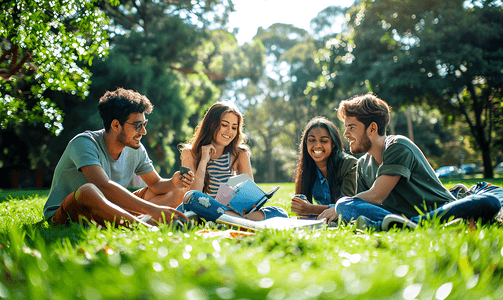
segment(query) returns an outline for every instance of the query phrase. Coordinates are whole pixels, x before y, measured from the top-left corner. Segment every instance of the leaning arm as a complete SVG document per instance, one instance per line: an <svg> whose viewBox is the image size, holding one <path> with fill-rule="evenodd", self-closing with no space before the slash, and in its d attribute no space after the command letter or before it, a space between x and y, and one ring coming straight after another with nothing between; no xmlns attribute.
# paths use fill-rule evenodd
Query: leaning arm
<svg viewBox="0 0 503 300"><path fill-rule="evenodd" d="M251 163L250 158L250 153L247 151L243 152L241 152L237 159L238 159L236 168L238 174L244 174L244 173L248 174L252 181L253 181L253 175Z"/></svg>
<svg viewBox="0 0 503 300"><path fill-rule="evenodd" d="M93 184L104 194L105 198L129 212L144 214L148 214L153 208L157 208L157 206L146 201L136 196L125 188L124 187L109 179L102 167L98 165L90 165L81 167L81 170L89 182Z"/></svg>
<svg viewBox="0 0 503 300"><path fill-rule="evenodd" d="M189 167L194 174L194 180L190 186L190 190L194 190L203 191L204 186L204 182L206 171L208 161L201 160L198 166L196 166L196 161L190 149L183 149L181 155L181 166Z"/></svg>
<svg viewBox="0 0 503 300"><path fill-rule="evenodd" d="M153 193L158 195L167 193L177 187L174 182L174 178L179 176L176 172L173 176L173 178L169 179L161 178L158 173L154 169L150 172L142 175L139 175Z"/></svg>
<svg viewBox="0 0 503 300"><path fill-rule="evenodd" d="M362 192L354 196L360 198L372 204L381 205L386 199L390 193L399 181L401 177L400 175L382 175L377 178L372 186L368 191Z"/></svg>

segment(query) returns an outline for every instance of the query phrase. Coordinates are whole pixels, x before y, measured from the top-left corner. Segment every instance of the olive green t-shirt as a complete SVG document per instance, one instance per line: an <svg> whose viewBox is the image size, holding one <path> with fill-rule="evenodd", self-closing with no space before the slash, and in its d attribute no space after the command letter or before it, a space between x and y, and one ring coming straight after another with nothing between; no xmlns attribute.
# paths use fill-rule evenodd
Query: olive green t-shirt
<svg viewBox="0 0 503 300"><path fill-rule="evenodd" d="M398 135L392 135L386 137L383 153L383 160L381 165L378 165L375 159L368 153L361 157L358 162L357 179L357 194L370 189L378 176L385 175L401 175L400 179L387 198L381 205L390 208L403 214L408 217L420 215L419 211L424 212L431 211L455 199L447 189L442 184L438 178L422 152L413 142L406 137Z"/></svg>
<svg viewBox="0 0 503 300"><path fill-rule="evenodd" d="M354 196L356 189L356 173L357 159L350 155L344 153L345 158L339 170L338 176L343 180L341 186L341 192L340 197L345 196Z"/></svg>

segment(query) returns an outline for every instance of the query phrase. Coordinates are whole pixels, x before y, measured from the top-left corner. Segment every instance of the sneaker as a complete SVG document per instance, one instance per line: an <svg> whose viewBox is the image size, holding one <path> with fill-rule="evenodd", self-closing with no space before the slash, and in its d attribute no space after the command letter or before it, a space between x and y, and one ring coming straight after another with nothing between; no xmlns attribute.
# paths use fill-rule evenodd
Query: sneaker
<svg viewBox="0 0 503 300"><path fill-rule="evenodd" d="M390 214L385 217L382 222L381 227L382 231L387 231L395 226L398 228L402 228L406 227L410 229L415 229L417 226L417 224L401 216L393 214Z"/></svg>
<svg viewBox="0 0 503 300"><path fill-rule="evenodd" d="M195 226L201 224L202 222L201 218L194 212L192 211L185 211L184 214L187 218L188 219L189 229L191 226Z"/></svg>
<svg viewBox="0 0 503 300"><path fill-rule="evenodd" d="M453 196L457 199L460 199L465 197L470 194L469 190L464 184L460 183L459 183L449 190Z"/></svg>
<svg viewBox="0 0 503 300"><path fill-rule="evenodd" d="M371 220L364 216L359 216L356 220L356 228L362 230L370 229L371 228L377 231L378 231L377 225L376 225L377 223Z"/></svg>
<svg viewBox="0 0 503 300"><path fill-rule="evenodd" d="M490 192L498 189L499 187L486 182L480 182L474 185L469 189L470 193L475 194L479 194L485 192Z"/></svg>
<svg viewBox="0 0 503 300"><path fill-rule="evenodd" d="M140 222L141 221L145 223L147 223L151 218L152 220L152 216L148 215L144 215L140 218Z"/></svg>

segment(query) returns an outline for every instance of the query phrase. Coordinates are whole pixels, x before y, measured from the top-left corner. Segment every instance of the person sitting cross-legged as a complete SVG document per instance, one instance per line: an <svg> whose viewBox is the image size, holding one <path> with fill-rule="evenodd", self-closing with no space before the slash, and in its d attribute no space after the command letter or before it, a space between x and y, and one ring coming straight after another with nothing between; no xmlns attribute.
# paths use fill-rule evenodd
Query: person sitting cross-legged
<svg viewBox="0 0 503 300"><path fill-rule="evenodd" d="M230 178L235 175L247 174L252 181L253 175L250 159L251 154L244 142L243 125L243 116L235 104L228 101L222 101L214 104L207 110L203 118L197 126L192 137L187 143L181 145L181 165L194 171L195 178L190 187L186 189L188 193L196 195L207 208L198 206L199 202L189 201L190 197L185 197L185 202L176 209L183 212L192 211L207 221L216 219L212 212L213 208L221 214L227 211L232 215L233 211L221 205L214 199L221 185L227 183ZM283 217L288 218L288 214L285 209L275 206L266 206L246 214L242 212L237 213L248 219L258 221L275 217ZM183 195L180 195L180 203ZM212 203L211 208L208 201ZM201 193L192 192L197 191Z"/></svg>
<svg viewBox="0 0 503 300"><path fill-rule="evenodd" d="M390 110L387 103L373 95L368 94L340 102L337 115L343 121L346 128L344 135L348 140L352 154L365 154L358 160L357 173L357 194L353 197L342 197L333 209L329 209L320 214L318 218L326 218L330 221L338 217L347 222L355 220L358 228L373 228L378 231L387 230L396 224L413 228L421 225L422 221L436 217L442 222L455 218L491 221L502 207L497 195L488 192L476 193L458 200L443 186L420 149L409 139L403 136L385 134L389 119Z"/></svg>
<svg viewBox="0 0 503 300"><path fill-rule="evenodd" d="M123 225L128 226L133 223L138 223L149 227L165 221L170 224L174 220L188 220L183 214L173 208L179 205L178 194L183 194L185 188L190 186L194 179L193 173L181 175L177 171L171 179L162 179L155 170L141 141L142 136L146 134L147 120L144 114L149 114L154 108L148 98L134 91L120 88L112 92L108 91L100 99L98 108L105 129L94 131L87 131L76 136L69 142L55 169L49 196L43 210L44 216L51 224L58 225L67 224L71 221L79 222L82 216L89 221L105 226L109 223L116 226ZM136 172L148 186L133 193L126 189Z"/></svg>

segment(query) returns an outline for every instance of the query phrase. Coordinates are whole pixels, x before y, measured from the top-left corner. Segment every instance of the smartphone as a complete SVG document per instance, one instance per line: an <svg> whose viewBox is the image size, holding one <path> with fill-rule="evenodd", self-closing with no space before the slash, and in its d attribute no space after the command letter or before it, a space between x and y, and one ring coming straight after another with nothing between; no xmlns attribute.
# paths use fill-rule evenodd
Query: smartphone
<svg viewBox="0 0 503 300"><path fill-rule="evenodd" d="M180 169L180 175L182 175L188 173L190 170L190 168L181 166Z"/></svg>

